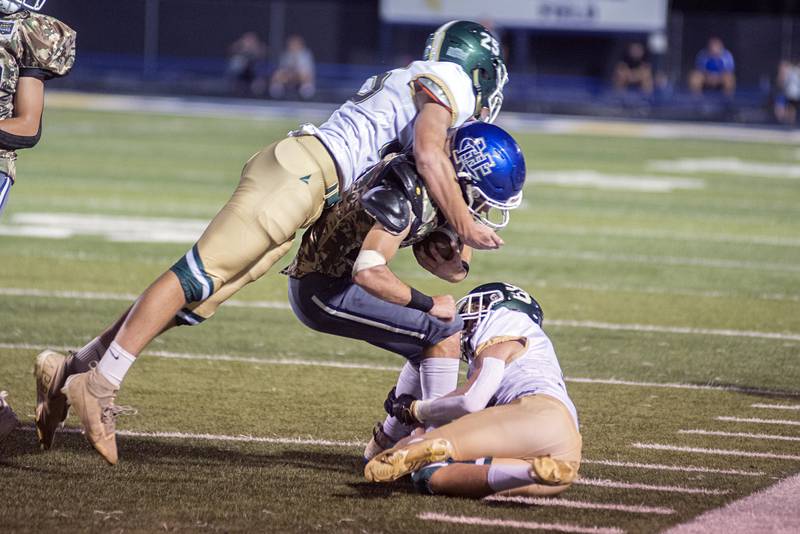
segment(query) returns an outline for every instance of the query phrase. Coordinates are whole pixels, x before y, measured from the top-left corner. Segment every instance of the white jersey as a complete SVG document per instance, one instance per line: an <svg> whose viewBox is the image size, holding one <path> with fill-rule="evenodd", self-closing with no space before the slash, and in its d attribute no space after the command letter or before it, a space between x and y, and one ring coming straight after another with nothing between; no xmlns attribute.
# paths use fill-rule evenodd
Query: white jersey
<svg viewBox="0 0 800 534"><path fill-rule="evenodd" d="M470 344L476 354L489 345L506 340L523 338L526 346L523 354L505 366L501 382L490 404L495 405L508 404L521 397L532 394L545 394L558 399L566 406L578 427L577 411L567 392L560 366L551 341L540 327L528 316L523 313L505 308L498 308L479 324L478 329L471 337ZM470 375L474 370L472 364L469 370Z"/></svg>
<svg viewBox="0 0 800 534"><path fill-rule="evenodd" d="M392 70L369 78L362 86L354 98L342 105L316 132L319 138L331 152L341 172L342 191L348 189L352 183L368 169L379 161L383 148L397 141L404 151L412 147L414 121L418 111L414 98L416 91L424 91L451 111L452 118L450 127L458 127L474 115L476 108L476 101L471 80L456 63L435 61L414 61L408 67Z"/></svg>

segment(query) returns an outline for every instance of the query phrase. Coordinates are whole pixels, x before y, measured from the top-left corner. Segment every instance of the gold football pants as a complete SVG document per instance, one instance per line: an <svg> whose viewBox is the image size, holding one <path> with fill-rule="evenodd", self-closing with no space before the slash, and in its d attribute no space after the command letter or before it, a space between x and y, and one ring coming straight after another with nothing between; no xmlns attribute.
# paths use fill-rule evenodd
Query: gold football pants
<svg viewBox="0 0 800 534"><path fill-rule="evenodd" d="M332 202L338 194L338 175L335 163L326 148L316 137L307 135L287 138L267 146L250 158L244 167L239 184L232 196L210 223L195 245L172 269L180 280L188 305L177 314L181 324L196 324L212 316L219 305L247 284L263 276L290 248L297 231L310 225L319 217L327 202Z"/></svg>
<svg viewBox="0 0 800 534"><path fill-rule="evenodd" d="M546 455L569 462L578 470L581 458L582 438L569 411L563 403L553 397L545 395L530 395L519 399L509 404L488 408L465 416L425 434L423 439L444 438L450 441L454 450L453 459L457 461L492 457L492 463L516 463ZM523 495L540 496L557 494L567 489L569 485L552 486L533 484L502 493L506 495Z"/></svg>

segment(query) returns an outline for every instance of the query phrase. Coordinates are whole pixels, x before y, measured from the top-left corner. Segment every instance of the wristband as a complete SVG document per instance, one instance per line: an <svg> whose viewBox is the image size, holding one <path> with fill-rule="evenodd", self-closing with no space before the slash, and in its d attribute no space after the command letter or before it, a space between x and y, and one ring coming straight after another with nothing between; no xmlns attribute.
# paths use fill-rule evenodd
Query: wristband
<svg viewBox="0 0 800 534"><path fill-rule="evenodd" d="M410 288L411 298L406 307L419 310L428 313L433 307L434 303L432 297L428 296L412 287Z"/></svg>

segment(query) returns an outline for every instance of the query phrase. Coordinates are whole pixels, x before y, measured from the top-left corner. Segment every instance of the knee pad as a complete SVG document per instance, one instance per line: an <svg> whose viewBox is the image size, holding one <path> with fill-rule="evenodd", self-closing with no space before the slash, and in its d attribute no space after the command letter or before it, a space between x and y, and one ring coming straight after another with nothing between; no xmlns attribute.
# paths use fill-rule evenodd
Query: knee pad
<svg viewBox="0 0 800 534"><path fill-rule="evenodd" d="M170 269L178 278L184 293L185 299L187 303L199 302L207 299L214 292L214 284L211 278L206 272L195 244L180 260L173 265Z"/></svg>

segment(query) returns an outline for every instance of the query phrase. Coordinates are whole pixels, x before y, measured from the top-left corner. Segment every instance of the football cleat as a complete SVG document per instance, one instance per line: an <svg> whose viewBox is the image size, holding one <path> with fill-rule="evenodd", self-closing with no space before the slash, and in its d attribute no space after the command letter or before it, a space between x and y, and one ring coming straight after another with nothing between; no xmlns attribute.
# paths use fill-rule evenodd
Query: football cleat
<svg viewBox="0 0 800 534"><path fill-rule="evenodd" d="M368 462L382 452L395 446L396 442L384 432L382 422L377 422L373 429L373 437L367 445L364 451L364 461Z"/></svg>
<svg viewBox="0 0 800 534"><path fill-rule="evenodd" d="M55 433L67 416L69 408L66 397L61 391L64 384L68 357L55 351L45 350L37 356L33 373L36 381L37 401L35 416L35 424L40 445L43 450L49 449L52 445Z"/></svg>
<svg viewBox="0 0 800 534"><path fill-rule="evenodd" d="M400 448L387 450L373 458L365 467L364 473L367 480L371 482L388 482L396 480L431 463L445 461L453 456L453 446L448 440L441 438L435 439L429 439L406 445Z"/></svg>
<svg viewBox="0 0 800 534"><path fill-rule="evenodd" d="M113 465L118 462L118 454L115 434L116 418L119 410L114 404L117 389L104 377L99 373L96 367L87 372L70 376L66 381L62 391L66 396L67 400L81 420L87 439L106 461Z"/></svg>
<svg viewBox="0 0 800 534"><path fill-rule="evenodd" d="M0 391L0 441L7 437L16 427L18 424L18 420L14 412L6 400L8 394L4 391Z"/></svg>
<svg viewBox="0 0 800 534"><path fill-rule="evenodd" d="M562 485L571 484L577 477L577 470L572 463L546 456L542 456L531 459L531 476L546 485Z"/></svg>

